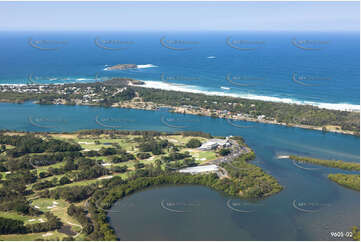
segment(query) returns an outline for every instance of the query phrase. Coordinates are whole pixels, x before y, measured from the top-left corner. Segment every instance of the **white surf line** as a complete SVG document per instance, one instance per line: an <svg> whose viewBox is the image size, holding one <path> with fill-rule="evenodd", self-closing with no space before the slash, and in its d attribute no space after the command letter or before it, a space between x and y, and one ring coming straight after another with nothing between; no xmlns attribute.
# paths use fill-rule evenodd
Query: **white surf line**
<svg viewBox="0 0 361 242"><path fill-rule="evenodd" d="M301 105L310 105L322 109L343 111L352 112L360 112L360 105L355 104L343 103L319 103L311 101L303 100L305 101L295 99L285 98L270 96L264 96L253 94L245 94L229 93L214 91L205 91L200 89L200 86L187 85L183 85L180 87L172 83L173 84L158 81L140 80L145 83L143 85L131 84L134 86L164 90L173 91L192 93L204 94L210 96L222 96L238 98L250 100L269 102L277 103L281 103Z"/></svg>
<svg viewBox="0 0 361 242"><path fill-rule="evenodd" d="M160 202L162 208L172 212L180 213L184 213L186 211L171 209L169 208L164 205L164 200L162 200L161 203Z"/></svg>

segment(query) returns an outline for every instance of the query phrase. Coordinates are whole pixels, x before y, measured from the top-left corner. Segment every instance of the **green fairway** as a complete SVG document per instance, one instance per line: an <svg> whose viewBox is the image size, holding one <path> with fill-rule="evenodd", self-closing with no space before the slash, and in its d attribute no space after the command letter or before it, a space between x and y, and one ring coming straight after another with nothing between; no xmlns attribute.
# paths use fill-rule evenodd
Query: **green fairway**
<svg viewBox="0 0 361 242"><path fill-rule="evenodd" d="M202 151L196 148L185 147L191 139L197 139L202 142L208 142L206 138L192 136L174 135L163 135L151 137L152 144L147 136L140 135L119 135L113 136L105 134L97 135L57 134L50 134L52 138L66 142L76 147L76 152L73 157L57 152L58 157L53 161L46 160L55 153L48 150L39 153L29 152L23 156L10 158L7 162L18 160L27 165L28 178L33 180L24 184L26 190L31 192L24 196L32 208L37 209L45 213L49 212L59 218L64 226L70 226L72 231L76 233L72 239L81 240L87 238L85 234L81 233L83 228L75 218L68 215L67 210L71 204L67 198L62 197L61 192L58 196L63 199L42 198L45 191L54 192L58 188L81 189L92 184L98 184L97 188L102 188L103 181L116 177L126 179L137 174L140 169L148 169L150 165L155 165L157 160L161 161L161 167L166 169L167 164L178 165L184 162L194 162L198 164L209 162L217 157L216 151ZM4 235L0 236L0 240L59 240L69 236L58 231L50 231L41 233L18 234ZM25 225L48 222L45 214L37 217L24 215L12 212L0 212L0 217L22 221ZM44 155L41 161L44 166L33 167L29 164L28 157L36 156L40 157ZM7 174L16 174L20 171L12 169L12 171L4 171L0 173L4 181ZM124 172L113 168L125 166L129 169ZM37 134L37 138L48 140L48 136L41 134ZM76 204L84 209L84 200ZM5 152L1 154L4 159L9 159ZM64 182L61 178L67 176L70 180ZM14 175L7 177L15 182ZM146 167L137 167L141 163ZM10 149L17 147L6 146ZM94 173L97 169L102 172ZM86 151L99 151L91 153ZM151 156L146 158L146 153ZM50 164L57 160L56 164ZM113 164L113 160L119 162Z"/></svg>
<svg viewBox="0 0 361 242"><path fill-rule="evenodd" d="M60 240L68 236L64 234L56 231L49 231L47 232L38 233L20 234L14 234L4 235L0 235L0 239L2 240L13 241L25 241L44 240L50 240L54 241L56 240Z"/></svg>
<svg viewBox="0 0 361 242"><path fill-rule="evenodd" d="M38 223L44 220L45 220L44 216L39 216L39 217L23 215L15 212L0 212L0 217L11 219L13 219L23 221L25 225L28 224Z"/></svg>
<svg viewBox="0 0 361 242"><path fill-rule="evenodd" d="M37 208L42 211L45 212L51 211L54 208L59 207L63 207L63 208L67 206L67 204L66 202L62 200L58 200L43 198L38 198L40 199L33 200L31 204L33 207Z"/></svg>

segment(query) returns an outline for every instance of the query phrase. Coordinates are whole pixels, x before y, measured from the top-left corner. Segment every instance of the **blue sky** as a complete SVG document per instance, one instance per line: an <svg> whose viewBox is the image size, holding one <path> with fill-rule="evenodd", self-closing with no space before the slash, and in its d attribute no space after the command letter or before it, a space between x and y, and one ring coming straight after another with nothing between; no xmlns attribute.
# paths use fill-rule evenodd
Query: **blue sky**
<svg viewBox="0 0 361 242"><path fill-rule="evenodd" d="M164 31L174 30L187 31L212 30L219 31L223 30L232 31L338 31L359 31L360 15L360 9L359 2L100 2L0 2L0 30L71 30L75 31L106 30Z"/></svg>

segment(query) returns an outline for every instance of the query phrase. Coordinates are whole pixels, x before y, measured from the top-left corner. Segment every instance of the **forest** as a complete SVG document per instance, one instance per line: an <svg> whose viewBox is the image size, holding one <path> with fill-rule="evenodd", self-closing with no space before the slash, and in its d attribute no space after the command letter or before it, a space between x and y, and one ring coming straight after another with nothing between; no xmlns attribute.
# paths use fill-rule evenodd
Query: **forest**
<svg viewBox="0 0 361 242"><path fill-rule="evenodd" d="M249 163L256 156L247 146L242 137L231 137L241 145L247 147L251 151L240 156L231 162L222 165L230 177L221 179L215 173L194 175L179 173L176 169L197 165L196 161L189 151L182 149L193 150L197 153L202 152L197 149L203 141L213 137L208 134L200 132L175 132L171 133L151 131L84 130L73 133L52 134L46 133L24 133L17 135L12 135L5 131L0 132L0 171L2 175L0 182L0 213L4 214L8 213L17 215L12 218L0 217L0 226L1 234L23 234L55 231L65 226L64 214L54 214L52 209L45 211L34 205L34 201L44 201L63 202L68 204L65 211L66 215L75 219L82 226L81 233L83 239L98 240L116 240L114 233L108 223L106 211L114 202L128 195L152 186L164 185L191 184L203 185L232 196L250 199L263 199L282 190L282 186L271 175L267 174L260 168ZM40 223L25 223L17 218L25 217L41 217L45 221ZM79 143L90 143L91 140L93 149L85 150ZM128 142L135 144L136 150L127 148L128 143L121 142ZM65 140L54 138L67 135L72 137ZM110 167L104 166L104 159L111 163ZM145 162L151 157L158 157L151 162ZM112 141L103 141L104 137L108 137ZM220 155L215 150L213 155ZM172 139L164 138L168 135ZM219 153L223 153L221 148Z"/></svg>
<svg viewBox="0 0 361 242"><path fill-rule="evenodd" d="M346 162L339 160L326 160L309 157L306 157L291 155L289 158L296 161L301 162L309 163L323 166L328 167L334 168L338 168L343 170L356 171L360 171L360 164L355 162Z"/></svg>
<svg viewBox="0 0 361 242"><path fill-rule="evenodd" d="M335 182L345 187L358 191L360 191L360 175L350 174L329 174L328 177L330 180Z"/></svg>

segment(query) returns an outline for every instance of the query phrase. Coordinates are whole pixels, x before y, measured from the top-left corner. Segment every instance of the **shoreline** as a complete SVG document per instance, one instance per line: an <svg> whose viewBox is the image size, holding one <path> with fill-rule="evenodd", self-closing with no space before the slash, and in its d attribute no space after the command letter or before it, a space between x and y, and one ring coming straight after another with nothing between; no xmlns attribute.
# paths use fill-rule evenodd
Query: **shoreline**
<svg viewBox="0 0 361 242"><path fill-rule="evenodd" d="M295 99L278 97L272 96L266 96L254 94L243 94L233 93L221 91L211 91L201 90L202 86L197 86L182 84L177 84L164 81L143 80L135 79L134 80L142 82L144 84L135 84L128 81L128 86L138 87L151 89L155 89L167 91L183 92L197 94L203 94L209 96L230 97L258 101L289 104L292 105L300 105L304 106L308 105L322 109L330 110L335 111L342 111L349 112L360 113L361 109L361 105L354 104L348 103L325 103L323 102L319 103L311 101L304 100L304 101ZM64 85L73 84L95 83L100 80L94 78L94 82L88 82L50 83L42 83L44 84L37 83L29 84L25 83L7 84L0 84L0 86L11 86L15 87L17 86L21 87L30 86ZM231 88L222 86L221 89L224 90L229 90L233 88ZM76 80L86 80L88 81L93 79L79 78Z"/></svg>
<svg viewBox="0 0 361 242"><path fill-rule="evenodd" d="M199 111L199 112L190 111L190 110L179 107L170 106L166 105L157 105L152 103L148 103L149 106L143 107L135 106L130 103L121 103L123 104L117 103L119 104L114 104L110 107L119 108L126 108L153 111L157 110L159 108L166 108L170 109L169 112L192 115L212 117L212 115L207 115L206 112ZM322 132L323 127L318 126L318 127L314 126L304 125L292 124L288 124L270 120L259 119L253 118L240 117L236 116L236 117L227 118L225 114L222 116L218 116L214 118L218 118L230 120L252 122L270 124L296 128L300 128L305 129L321 131ZM356 136L353 131L349 131L333 129L331 129L324 132L330 132L348 135ZM155 109L154 106L162 106ZM236 127L236 124L230 124ZM246 127L237 127L240 128L248 128Z"/></svg>
<svg viewBox="0 0 361 242"><path fill-rule="evenodd" d="M117 103L110 106L114 108L134 109L150 111L155 111L161 108L165 108L169 109L169 112L198 116L203 116L224 119L228 120L244 121L248 122L269 124L274 125L278 125L293 128L298 128L312 130L320 131L325 133L329 132L347 135L350 135L358 137L353 131L349 131L333 129L327 129L326 131L322 131L323 127L317 126L304 125L294 124L288 124L270 120L260 119L245 117L237 117L239 116L227 118L226 115L220 115L215 117L202 111L198 112L193 111L189 110L179 107L150 103L141 103L143 104L142 108L131 103ZM0 103L21 104L25 102L19 103L4 99L0 99ZM75 106L79 105L80 106L102 106L97 104L85 104L81 103L79 104L75 104ZM48 105L63 105L74 106L63 103L60 104L58 103L47 104ZM231 123L230 125L240 128L252 128L250 127L244 127L236 125ZM45 105L45 104L40 104L36 101L28 100L34 104Z"/></svg>
<svg viewBox="0 0 361 242"><path fill-rule="evenodd" d="M65 84L61 85L49 84L42 85L36 84L21 84L15 85L21 87L25 86L25 90L20 89L13 92L22 95L24 92L25 98L14 99L10 98L0 96L0 102L7 103L21 103L31 101L36 104L53 104L72 105L95 106L105 106L98 100L103 100L105 96L100 93L93 91L90 96L87 90L82 90L86 84L93 86L97 84L103 85L103 87L116 87L120 84L126 86L117 89L111 93L113 96L125 90L127 86L135 88L135 97L129 100L118 100L109 104L109 107L114 107L147 110L157 110L161 108L167 108L170 112L219 118L225 119L233 126L240 128L248 128L250 127L233 124L230 120L236 120L286 126L291 127L337 133L349 135L359 136L359 130L345 130L341 128L343 123L325 124L319 124L315 123L314 125L292 123L292 121L287 122L283 121L277 121L275 117L263 115L252 116L247 113L227 111L227 107L223 107L224 109L213 107L185 105L180 106L171 102L167 103L155 102L152 100L144 101L137 90L137 88L156 92L159 91L176 95L184 93L184 95L191 94L198 96L198 93L186 92L179 90L165 90L160 87L155 88L147 86L144 81L125 78L121 79L113 79L106 81L98 82L82 83L78 87L77 93L88 94L86 99L77 97L72 99L72 102L67 102L66 98L60 97L56 98L43 103L33 96L34 90L36 95L43 90L51 90L43 93L50 94L55 90L57 94L69 95L62 88L68 86L74 89L71 84ZM343 116L357 115L359 121L359 111L344 111L346 114L339 113ZM257 102L264 102L269 105L281 105L281 102L263 101ZM227 98L224 96L212 95L207 92L207 94L199 93L202 96L211 96L219 98ZM312 105L290 104L283 104L298 107L304 106L310 108ZM329 110L316 107L314 108L331 112L343 112L338 110ZM0 86L7 86L12 87L13 85L8 85L0 84ZM31 96L26 96L30 89ZM61 87L61 90L57 90L57 86ZM242 98L237 98L241 100L249 100Z"/></svg>
<svg viewBox="0 0 361 242"><path fill-rule="evenodd" d="M245 95L234 93L228 93L220 91L210 91L200 90L200 86L187 85L183 84L176 84L167 82L146 80L137 80L145 83L141 85L131 83L127 84L130 86L146 88L150 88L167 91L185 92L190 93L199 94L203 94L209 96L231 97L244 99L251 100L269 102L290 104L293 105L310 105L322 109L339 111L354 112L360 112L360 105L347 103L318 103L307 100L303 101L287 98L276 97L272 96L265 96L254 94L245 94ZM221 87L221 89L225 90L225 87Z"/></svg>

